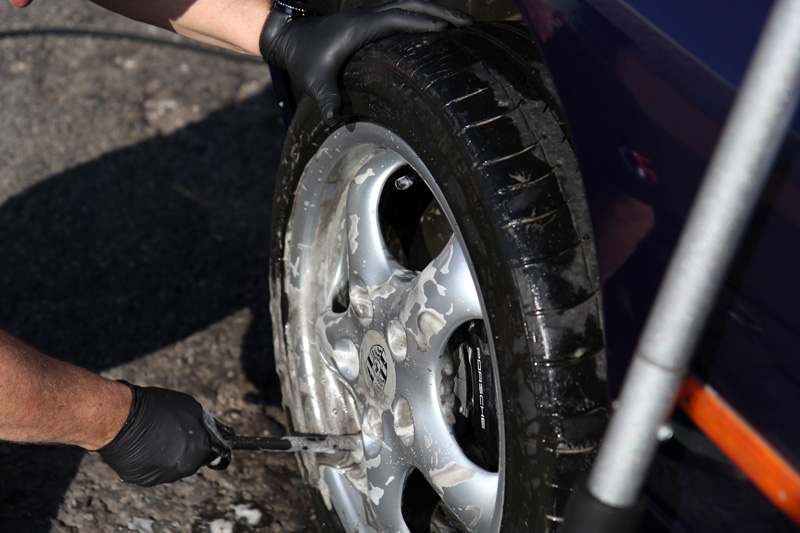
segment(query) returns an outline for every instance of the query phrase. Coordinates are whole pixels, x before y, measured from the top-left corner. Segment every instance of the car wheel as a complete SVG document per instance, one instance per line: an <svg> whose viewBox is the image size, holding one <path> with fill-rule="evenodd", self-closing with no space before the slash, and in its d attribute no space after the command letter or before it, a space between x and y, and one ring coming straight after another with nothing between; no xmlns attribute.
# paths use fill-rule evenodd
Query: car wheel
<svg viewBox="0 0 800 533"><path fill-rule="evenodd" d="M361 434L364 448L358 452L300 456L301 467L314 495L322 525L353 531L548 531L557 528L571 485L589 466L606 420L607 393L598 277L589 220L577 167L559 120L552 111L555 102L534 44L519 27L500 24L425 36L396 36L366 48L351 61L343 77L348 102L343 120L329 128L309 101L302 102L290 128L280 166L273 220L271 280L276 356L284 403L295 433Z"/></svg>

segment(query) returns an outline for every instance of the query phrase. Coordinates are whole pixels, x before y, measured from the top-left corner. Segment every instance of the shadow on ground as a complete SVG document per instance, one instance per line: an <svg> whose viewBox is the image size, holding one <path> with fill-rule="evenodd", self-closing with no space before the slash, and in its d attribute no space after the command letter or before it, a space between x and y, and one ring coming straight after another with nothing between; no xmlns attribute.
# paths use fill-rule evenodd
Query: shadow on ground
<svg viewBox="0 0 800 533"><path fill-rule="evenodd" d="M249 380L262 391L265 401L279 403L279 393L274 368L268 301L269 226L274 179L284 132L275 119L273 93L268 90L174 133L115 151L49 179L0 205L0 265L0 326L46 353L97 371L120 365L174 343L246 307L253 317L242 351L242 366ZM0 530L10 525L16 509L31 509L36 516L21 517L27 531L47 531L82 456L81 450L48 446L24 447L0 444L0 499L3 503Z"/></svg>

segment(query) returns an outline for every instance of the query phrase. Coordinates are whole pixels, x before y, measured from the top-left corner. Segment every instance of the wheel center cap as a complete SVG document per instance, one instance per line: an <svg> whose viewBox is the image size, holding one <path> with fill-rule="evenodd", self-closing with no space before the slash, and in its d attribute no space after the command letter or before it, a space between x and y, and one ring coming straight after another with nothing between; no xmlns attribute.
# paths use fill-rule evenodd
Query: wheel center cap
<svg viewBox="0 0 800 533"><path fill-rule="evenodd" d="M395 395L396 387L396 376L394 362L383 335L374 330L369 330L364 336L361 344L360 355L362 369L361 373L367 398L370 403L383 410L390 407Z"/></svg>
<svg viewBox="0 0 800 533"><path fill-rule="evenodd" d="M366 361L367 381L375 393L382 393L385 387L388 370L388 363L386 359L386 354L384 348L379 344L375 344L369 350Z"/></svg>

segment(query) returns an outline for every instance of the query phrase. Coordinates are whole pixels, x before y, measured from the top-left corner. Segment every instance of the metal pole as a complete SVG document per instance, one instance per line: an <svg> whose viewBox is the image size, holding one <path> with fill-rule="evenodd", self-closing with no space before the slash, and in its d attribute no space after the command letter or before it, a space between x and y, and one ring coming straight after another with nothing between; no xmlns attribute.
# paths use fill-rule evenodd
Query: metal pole
<svg viewBox="0 0 800 533"><path fill-rule="evenodd" d="M619 399L619 407L613 416L588 482L589 492L599 501L616 508L633 507L639 496L658 445L658 430L670 416L676 395L715 299L739 244L796 110L800 83L800 0L778 0L773 7L722 135L639 342Z"/></svg>

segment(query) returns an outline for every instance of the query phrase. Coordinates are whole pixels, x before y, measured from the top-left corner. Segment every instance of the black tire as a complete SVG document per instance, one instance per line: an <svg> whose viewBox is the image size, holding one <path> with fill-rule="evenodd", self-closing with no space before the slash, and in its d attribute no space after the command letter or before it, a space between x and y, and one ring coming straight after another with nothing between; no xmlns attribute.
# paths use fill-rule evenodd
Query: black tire
<svg viewBox="0 0 800 533"><path fill-rule="evenodd" d="M538 51L524 29L511 24L491 24L434 35L393 37L364 49L350 63L343 77L348 101L343 120L335 128L324 127L314 106L304 100L291 126L282 158L274 205L271 267L272 307L278 364L285 404L297 430L307 430L308 409L296 400L299 379L294 355L298 341L288 333L294 318L291 236L299 210L309 208L297 201L298 183L320 146L340 126L364 121L393 132L416 152L435 178L435 195L460 241L480 295L484 316L475 333L466 342L491 362L488 388L500 406L493 410L487 394L487 415L497 432L500 449L492 459L492 438L477 443L487 472L497 467L499 483L493 530L552 532L558 527L570 489L578 477L590 467L607 418L607 396L599 282L589 217L577 165L561 122L555 112L557 103ZM419 231L431 233L431 227L408 228L400 221L412 210L416 221L424 212L424 201L416 208L415 192L386 192L381 205L382 223L395 228L390 238L400 243L390 250L410 269L418 270L431 258L414 251L422 241ZM311 485L320 485L316 459L300 458ZM340 526L336 511L318 505L321 522ZM336 464L346 468L354 458L341 457ZM361 429L351 423L340 429L344 432ZM465 425L476 423L472 409ZM408 190L426 190L420 184Z"/></svg>

